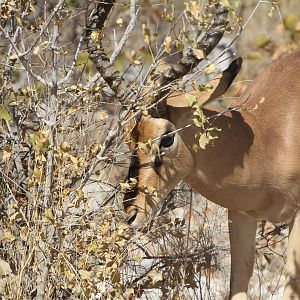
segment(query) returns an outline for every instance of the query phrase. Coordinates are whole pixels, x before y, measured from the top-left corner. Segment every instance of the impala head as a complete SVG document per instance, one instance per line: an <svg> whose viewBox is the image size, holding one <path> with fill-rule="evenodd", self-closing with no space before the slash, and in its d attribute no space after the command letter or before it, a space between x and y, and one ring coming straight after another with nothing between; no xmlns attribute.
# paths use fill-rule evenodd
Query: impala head
<svg viewBox="0 0 300 300"><path fill-rule="evenodd" d="M125 210L128 215L128 223L134 227L140 227L156 213L162 208L163 201L170 191L181 181L194 171L194 158L193 144L197 143L193 126L186 126L192 124L193 112L187 100L187 94L183 92L177 92L171 94L165 101L164 106L163 117L157 116L143 116L139 119L131 132L131 142L132 154L128 177L128 180L135 184L130 191L126 193L124 200L124 206ZM217 76L210 82L211 90L204 92L195 91L188 94L195 97L200 106L204 105L211 101L216 99L222 95L228 88L238 72L241 65L241 59L239 58L231 63L227 70Z"/></svg>
<svg viewBox="0 0 300 300"><path fill-rule="evenodd" d="M177 183L186 177L193 164L193 159L187 146L177 132L175 126L167 119L142 116L135 128L134 138L136 138L135 143L136 148L133 152L128 177L136 179L136 185L132 190L125 195L124 204L125 209L128 215L128 222L133 226L140 226L153 214L161 207L162 201ZM138 145L145 145L145 147L138 147Z"/></svg>

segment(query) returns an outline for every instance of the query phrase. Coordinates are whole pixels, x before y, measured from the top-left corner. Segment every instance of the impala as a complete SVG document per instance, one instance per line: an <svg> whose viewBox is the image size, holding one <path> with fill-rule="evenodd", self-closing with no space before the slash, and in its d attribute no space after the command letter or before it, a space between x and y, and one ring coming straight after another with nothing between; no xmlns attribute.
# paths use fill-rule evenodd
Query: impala
<svg viewBox="0 0 300 300"><path fill-rule="evenodd" d="M252 274L255 254L255 234L258 220L267 220L274 223L286 222L290 227L284 299L300 299L300 214L299 210L300 200L300 50L295 52L274 63L251 83L227 111L209 103L212 99L217 99L228 87L239 69L240 59L234 61L226 71L212 82L213 89L208 92L191 92L192 96L197 100L205 117L218 129L218 137L204 149L195 149L199 127L187 125L193 124L194 112L188 102L189 96L183 92L172 93L166 100L162 117L141 116L132 132L133 143L147 143L150 139L156 143L159 150L147 153L136 147L128 177L135 177L137 184L135 188L125 196L125 207L130 225L139 228L158 211L165 197L180 181L184 181L208 199L228 209L229 227L231 250L231 285L230 294L233 299L247 299L248 282ZM145 192L145 188L151 186L157 191L157 198Z"/></svg>
<svg viewBox="0 0 300 300"><path fill-rule="evenodd" d="M225 111L217 106L212 105L212 101L219 98L228 88L240 69L242 59L237 59L225 71L210 82L210 89L204 92L194 91L188 94L178 88L174 90L174 84L199 64L202 60L201 51L206 58L221 39L226 27L228 11L219 1L215 0L215 18L202 38L184 57L174 64L149 76L154 83L147 92L141 93L128 85L115 69L101 46L101 40L89 39L90 43L97 43L88 47L89 55L103 79L114 92L116 97L129 113L128 107L134 108L132 97L150 103L149 116L139 115L131 132L131 143L134 149L128 178L134 178L135 187L125 195L124 204L130 226L140 227L158 211L167 195L180 181L184 181L208 199L228 209L230 242L231 246L231 274L230 295L231 299L246 299L249 280L252 274L255 254L255 234L258 220L268 220L275 223L286 222L290 228L284 299L300 299L300 93L300 51L296 51L273 64L253 81L249 87L238 96L236 101ZM98 4L93 12L93 21L86 34L91 34L94 24L100 33L105 20L115 1L108 0ZM212 127L217 129L217 137L205 147L195 149L201 134L209 132ZM193 120L196 116L206 121L199 126ZM142 147L137 146L151 144L151 152L144 151ZM146 191L150 186L156 190L157 196ZM189 105L192 98L193 106Z"/></svg>

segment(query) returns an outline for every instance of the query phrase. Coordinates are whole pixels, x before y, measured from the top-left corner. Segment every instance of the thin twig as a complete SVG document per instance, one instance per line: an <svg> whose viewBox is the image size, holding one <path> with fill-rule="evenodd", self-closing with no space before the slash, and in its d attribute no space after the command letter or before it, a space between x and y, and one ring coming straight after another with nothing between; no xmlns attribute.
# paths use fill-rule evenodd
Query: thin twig
<svg viewBox="0 0 300 300"><path fill-rule="evenodd" d="M132 32L135 27L137 19L137 13L139 13L135 11L136 2L135 0L131 0L130 5L130 21L125 31L123 36L120 41L115 48L114 51L111 56L110 61L110 63L112 66L120 53L123 47L129 38Z"/></svg>

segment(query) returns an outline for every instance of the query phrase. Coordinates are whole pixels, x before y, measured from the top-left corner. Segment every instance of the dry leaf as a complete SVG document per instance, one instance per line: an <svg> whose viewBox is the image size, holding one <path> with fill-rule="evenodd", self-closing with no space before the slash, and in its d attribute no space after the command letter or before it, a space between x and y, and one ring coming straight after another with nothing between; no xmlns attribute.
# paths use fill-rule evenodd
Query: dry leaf
<svg viewBox="0 0 300 300"><path fill-rule="evenodd" d="M165 50L167 53L171 53L172 41L170 36L166 37L164 42L163 44L165 48Z"/></svg>
<svg viewBox="0 0 300 300"><path fill-rule="evenodd" d="M108 115L106 111L101 111L99 114L99 118L100 120L104 120L108 119Z"/></svg>
<svg viewBox="0 0 300 300"><path fill-rule="evenodd" d="M201 60L200 59L204 58L204 54L203 50L199 49L193 49L193 51L195 55L197 58L197 59Z"/></svg>

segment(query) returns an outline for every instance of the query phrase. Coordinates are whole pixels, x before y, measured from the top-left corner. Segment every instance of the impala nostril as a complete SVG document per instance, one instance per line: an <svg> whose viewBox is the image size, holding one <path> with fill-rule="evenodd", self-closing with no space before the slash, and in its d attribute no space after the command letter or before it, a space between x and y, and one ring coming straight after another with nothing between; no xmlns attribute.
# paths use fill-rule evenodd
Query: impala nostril
<svg viewBox="0 0 300 300"><path fill-rule="evenodd" d="M130 225L135 221L138 211L136 208L132 210L131 210L128 215L127 219L127 223Z"/></svg>

